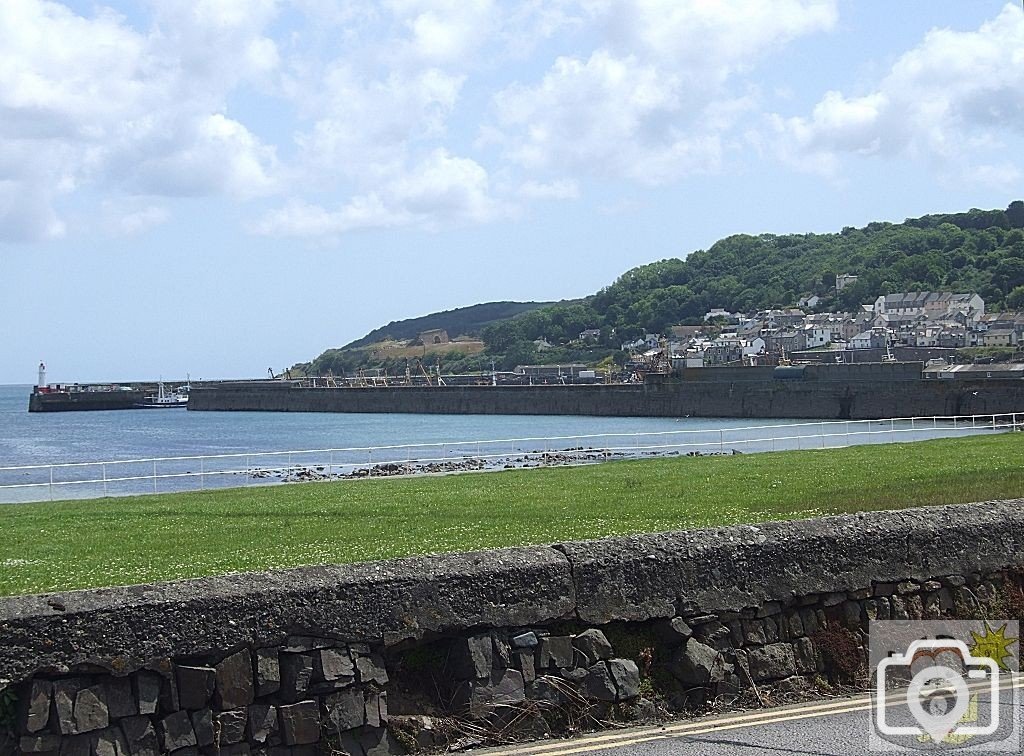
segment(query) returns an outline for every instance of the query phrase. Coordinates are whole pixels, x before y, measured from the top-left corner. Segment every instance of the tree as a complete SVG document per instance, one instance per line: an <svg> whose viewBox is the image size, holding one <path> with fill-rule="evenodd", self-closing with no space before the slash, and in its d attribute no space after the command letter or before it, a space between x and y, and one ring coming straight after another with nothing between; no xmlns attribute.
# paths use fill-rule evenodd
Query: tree
<svg viewBox="0 0 1024 756"><path fill-rule="evenodd" d="M1024 285L1015 287L1005 298L1005 303L1008 308L1015 310L1024 310Z"/></svg>
<svg viewBox="0 0 1024 756"><path fill-rule="evenodd" d="M1014 200L1008 207L1005 213L1008 221L1011 228L1024 228L1024 203L1020 200Z"/></svg>

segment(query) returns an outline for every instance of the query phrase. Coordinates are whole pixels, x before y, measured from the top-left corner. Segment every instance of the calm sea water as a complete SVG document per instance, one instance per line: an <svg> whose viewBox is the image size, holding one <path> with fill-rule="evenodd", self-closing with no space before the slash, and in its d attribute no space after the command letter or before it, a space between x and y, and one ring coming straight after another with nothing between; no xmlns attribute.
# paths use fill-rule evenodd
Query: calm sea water
<svg viewBox="0 0 1024 756"><path fill-rule="evenodd" d="M196 412L179 409L27 413L30 386L0 386L0 502L30 501L51 498L71 498L269 483L294 478L296 471L342 474L384 462L446 463L469 458L487 458L489 466L521 465L524 453L584 448L601 450L608 456L642 456L696 452L749 452L913 440L972 432L968 429L931 428L887 421L820 424L813 421L685 418L608 418L569 416L525 416L223 412ZM347 451L278 455L265 453L325 449ZM596 436L584 439L543 440L563 436ZM14 466L42 466L34 469L4 470ZM193 457L186 460L158 461L170 457Z"/></svg>
<svg viewBox="0 0 1024 756"><path fill-rule="evenodd" d="M193 412L179 409L36 413L27 413L30 386L0 386L0 466L247 452L359 447L518 438L709 429L774 424L768 421L677 418L607 418L570 416L526 416L221 412Z"/></svg>

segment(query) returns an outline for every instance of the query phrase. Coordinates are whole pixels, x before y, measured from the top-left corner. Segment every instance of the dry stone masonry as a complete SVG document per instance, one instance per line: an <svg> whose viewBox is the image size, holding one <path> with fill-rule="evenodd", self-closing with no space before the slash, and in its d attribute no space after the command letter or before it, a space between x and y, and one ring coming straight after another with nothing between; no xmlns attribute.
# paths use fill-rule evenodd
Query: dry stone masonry
<svg viewBox="0 0 1024 756"><path fill-rule="evenodd" d="M51 756L312 756L316 754L375 756L552 735L612 721L627 721L762 691L805 691L826 682L854 683L864 679L868 620L1021 615L1024 611L1024 514L1019 500L665 534L338 567L327 567L0 600L0 755L29 754Z"/></svg>

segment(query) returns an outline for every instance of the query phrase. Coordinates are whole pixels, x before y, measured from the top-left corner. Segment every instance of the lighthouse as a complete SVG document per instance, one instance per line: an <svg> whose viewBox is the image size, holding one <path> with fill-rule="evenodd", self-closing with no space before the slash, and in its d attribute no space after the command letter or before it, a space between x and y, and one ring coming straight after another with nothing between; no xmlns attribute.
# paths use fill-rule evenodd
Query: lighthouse
<svg viewBox="0 0 1024 756"><path fill-rule="evenodd" d="M46 368L45 364L41 361L39 365L38 372L38 381L37 386L42 389L46 387Z"/></svg>

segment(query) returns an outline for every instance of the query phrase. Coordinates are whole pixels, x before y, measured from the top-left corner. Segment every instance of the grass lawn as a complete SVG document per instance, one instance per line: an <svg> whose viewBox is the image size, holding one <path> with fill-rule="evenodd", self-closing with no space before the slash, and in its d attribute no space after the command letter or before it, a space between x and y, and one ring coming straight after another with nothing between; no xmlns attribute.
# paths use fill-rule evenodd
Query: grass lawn
<svg viewBox="0 0 1024 756"><path fill-rule="evenodd" d="M1024 434L1003 434L924 442L735 456L612 462L588 467L520 470L447 476L315 483L125 498L0 506L0 596L133 583L312 564L364 561L414 554L446 552L779 519L799 518L861 510L1024 497Z"/></svg>

